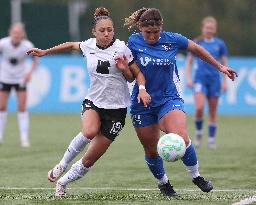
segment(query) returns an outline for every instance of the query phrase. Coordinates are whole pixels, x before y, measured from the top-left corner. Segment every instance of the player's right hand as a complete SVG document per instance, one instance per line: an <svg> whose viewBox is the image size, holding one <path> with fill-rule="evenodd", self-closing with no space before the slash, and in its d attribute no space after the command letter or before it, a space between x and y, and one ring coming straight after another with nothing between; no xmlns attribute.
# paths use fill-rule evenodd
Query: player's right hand
<svg viewBox="0 0 256 205"><path fill-rule="evenodd" d="M43 56L47 54L46 50L44 50L36 48L33 48L27 51L27 55L34 56L38 56L39 57Z"/></svg>
<svg viewBox="0 0 256 205"><path fill-rule="evenodd" d="M149 94L148 94L146 90L142 89L141 90L140 89L137 97L138 101L139 104L141 102L141 100L146 108L150 103L151 101L151 98Z"/></svg>

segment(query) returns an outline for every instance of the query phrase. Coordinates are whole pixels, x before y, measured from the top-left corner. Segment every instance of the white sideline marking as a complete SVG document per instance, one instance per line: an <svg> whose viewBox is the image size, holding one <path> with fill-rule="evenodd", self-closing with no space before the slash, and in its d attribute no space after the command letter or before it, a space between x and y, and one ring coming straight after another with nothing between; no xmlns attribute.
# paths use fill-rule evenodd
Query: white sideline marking
<svg viewBox="0 0 256 205"><path fill-rule="evenodd" d="M254 196L251 196L240 201L232 204L233 205L245 205L250 204L254 202L256 202L256 195L252 195Z"/></svg>
<svg viewBox="0 0 256 205"><path fill-rule="evenodd" d="M75 187L73 188L67 188L70 190L91 190L98 191L96 190L107 191L156 191L159 189L153 188L127 188L109 187L87 187L79 187L75 188ZM4 187L0 187L0 190L52 190L55 188L45 187ZM248 189L215 189L211 191L214 192L256 192L256 190ZM197 189L175 189L176 191L187 192L197 192L201 190ZM254 198L255 202L256 200L256 195L252 197Z"/></svg>

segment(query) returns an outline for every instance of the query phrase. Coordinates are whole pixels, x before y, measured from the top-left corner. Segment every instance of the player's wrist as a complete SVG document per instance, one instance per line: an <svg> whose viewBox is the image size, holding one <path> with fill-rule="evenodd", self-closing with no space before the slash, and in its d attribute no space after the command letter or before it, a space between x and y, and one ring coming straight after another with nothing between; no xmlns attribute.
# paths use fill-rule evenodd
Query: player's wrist
<svg viewBox="0 0 256 205"><path fill-rule="evenodd" d="M145 85L139 85L139 90L145 90L146 91Z"/></svg>

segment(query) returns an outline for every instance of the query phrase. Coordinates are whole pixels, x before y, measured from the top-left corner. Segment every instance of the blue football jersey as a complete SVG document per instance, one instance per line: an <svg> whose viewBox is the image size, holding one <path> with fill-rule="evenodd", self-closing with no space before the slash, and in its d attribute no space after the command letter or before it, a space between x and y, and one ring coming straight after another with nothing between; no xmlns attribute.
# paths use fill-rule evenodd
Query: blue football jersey
<svg viewBox="0 0 256 205"><path fill-rule="evenodd" d="M224 41L219 38L216 37L209 40L205 39L199 41L195 40L195 42L204 48L219 62L222 56L227 56L227 48L224 42ZM220 73L217 68L195 56L196 64L195 79L199 78L210 77L219 77Z"/></svg>
<svg viewBox="0 0 256 205"><path fill-rule="evenodd" d="M159 40L153 45L147 43L144 39L142 33L136 33L131 35L128 41L128 46L132 52L135 61L138 66L145 77L146 81L146 90L151 95L152 101L150 106L155 107L164 104L168 99L172 98L176 98L180 97L179 86L180 81L176 64L176 56L179 49L186 49L188 46L188 39L185 37L177 33L165 32L161 32ZM132 104L136 107L138 91L138 86L136 82L132 94Z"/></svg>

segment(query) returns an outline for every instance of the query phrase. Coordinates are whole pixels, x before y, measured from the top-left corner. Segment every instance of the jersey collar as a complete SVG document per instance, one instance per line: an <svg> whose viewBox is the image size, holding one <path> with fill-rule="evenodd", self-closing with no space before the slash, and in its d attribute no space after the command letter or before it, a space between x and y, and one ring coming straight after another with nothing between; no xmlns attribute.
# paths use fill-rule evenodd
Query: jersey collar
<svg viewBox="0 0 256 205"><path fill-rule="evenodd" d="M96 45L99 49L104 50L112 46L114 43L116 39L114 37L113 39L107 47L104 47L97 45L97 42Z"/></svg>

